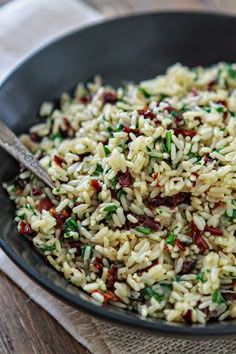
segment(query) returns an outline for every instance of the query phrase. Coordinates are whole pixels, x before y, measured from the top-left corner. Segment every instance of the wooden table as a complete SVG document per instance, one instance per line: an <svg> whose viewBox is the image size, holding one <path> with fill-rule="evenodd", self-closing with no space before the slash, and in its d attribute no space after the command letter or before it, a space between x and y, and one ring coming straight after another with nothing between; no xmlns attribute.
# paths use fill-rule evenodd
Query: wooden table
<svg viewBox="0 0 236 354"><path fill-rule="evenodd" d="M74 340L55 320L36 304L29 299L26 294L7 278L4 274L0 273L0 354L63 354L88 353L85 348ZM144 0L87 0L86 2L107 16L111 16L144 11L169 9L186 9L203 10L220 11L236 13L236 0ZM0 0L0 5L4 4L10 0Z"/></svg>

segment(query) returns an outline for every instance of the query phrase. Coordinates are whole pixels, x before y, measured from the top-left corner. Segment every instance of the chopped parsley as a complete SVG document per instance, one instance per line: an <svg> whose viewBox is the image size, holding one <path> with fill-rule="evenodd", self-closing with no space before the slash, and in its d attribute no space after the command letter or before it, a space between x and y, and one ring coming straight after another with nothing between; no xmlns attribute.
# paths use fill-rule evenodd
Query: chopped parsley
<svg viewBox="0 0 236 354"><path fill-rule="evenodd" d="M168 153L170 153L171 145L171 133L170 131L166 131L166 149Z"/></svg>
<svg viewBox="0 0 236 354"><path fill-rule="evenodd" d="M134 229L141 233L148 235L154 231L150 228L145 226L138 226Z"/></svg>
<svg viewBox="0 0 236 354"><path fill-rule="evenodd" d="M196 275L196 279L202 282L206 282L205 278L204 277L204 272L200 272Z"/></svg>
<svg viewBox="0 0 236 354"><path fill-rule="evenodd" d="M64 225L64 229L65 233L69 233L70 231L77 232L78 230L78 226L74 219L71 217L70 217L65 221Z"/></svg>
<svg viewBox="0 0 236 354"><path fill-rule="evenodd" d="M107 146L105 145L103 145L103 149L106 157L107 156L111 153L111 152Z"/></svg>
<svg viewBox="0 0 236 354"><path fill-rule="evenodd" d="M99 164L96 165L96 169L93 174L93 175L98 176L102 173L103 173L103 169L101 165Z"/></svg>
<svg viewBox="0 0 236 354"><path fill-rule="evenodd" d="M170 245L174 246L174 240L175 236L172 230L171 232L165 240L165 243Z"/></svg>
<svg viewBox="0 0 236 354"><path fill-rule="evenodd" d="M148 285L147 285L143 288L145 289L142 289L141 293L141 297L147 300L148 299L152 297L159 302L163 301L165 297L163 294L160 294L154 291L152 287Z"/></svg>
<svg viewBox="0 0 236 354"><path fill-rule="evenodd" d="M107 212L116 211L117 207L117 205L113 204L111 204L103 208L103 211L109 211Z"/></svg>
<svg viewBox="0 0 236 354"><path fill-rule="evenodd" d="M139 87L138 90L145 98L150 98L151 96L143 87Z"/></svg>
<svg viewBox="0 0 236 354"><path fill-rule="evenodd" d="M217 289L213 292L212 297L212 301L218 304L224 303L225 301L219 289Z"/></svg>

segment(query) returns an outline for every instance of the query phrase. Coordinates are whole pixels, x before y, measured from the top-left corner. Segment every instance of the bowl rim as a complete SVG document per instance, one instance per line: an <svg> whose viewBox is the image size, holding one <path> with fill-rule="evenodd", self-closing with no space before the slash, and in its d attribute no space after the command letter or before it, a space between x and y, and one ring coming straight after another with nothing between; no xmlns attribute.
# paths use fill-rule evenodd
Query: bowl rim
<svg viewBox="0 0 236 354"><path fill-rule="evenodd" d="M56 285L50 280L46 278L39 272L32 267L27 265L26 261L15 253L5 240L0 239L0 246L9 258L27 275L37 283L63 301L91 315L123 325L130 326L130 329L139 328L140 330L151 331L156 335L182 337L202 338L232 336L236 336L236 325L227 322L223 322L221 327L217 322L217 330L214 326L202 325L200 324L196 325L176 324L171 322L163 321L158 322L152 321L146 321L137 316L137 317L126 316L124 312L112 312L105 306L99 306L83 299L79 296L70 293ZM143 12L134 15L130 14L109 19L100 19L91 25L86 25L81 28L75 29L48 41L47 43L32 51L8 72L0 82L0 90L7 84L22 67L26 65L36 56L50 47L59 43L60 41L64 41L67 37L81 33L90 29L95 29L99 26L108 26L112 23L120 22L138 18L151 16L155 17L168 16L200 16L216 18L230 18L236 20L236 16L231 14L214 11L210 12L204 11L178 10L176 11Z"/></svg>

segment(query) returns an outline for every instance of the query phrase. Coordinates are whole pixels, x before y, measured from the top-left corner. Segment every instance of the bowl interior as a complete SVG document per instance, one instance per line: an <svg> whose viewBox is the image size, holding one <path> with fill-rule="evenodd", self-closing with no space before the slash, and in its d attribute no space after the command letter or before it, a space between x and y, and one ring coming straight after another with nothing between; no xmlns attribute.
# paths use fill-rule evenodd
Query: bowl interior
<svg viewBox="0 0 236 354"><path fill-rule="evenodd" d="M164 13L162 14L148 14L118 19L93 26L71 34L57 41L36 54L25 62L13 72L0 88L0 117L17 133L24 132L32 125L38 122L37 111L42 101L47 100L56 100L62 92L70 90L80 81L88 81L96 74L100 74L108 83L116 85L124 81L136 81L152 77L163 72L169 65L179 62L190 66L203 65L208 65L222 61L234 62L236 57L235 35L236 31L236 18L228 16L212 15L197 13ZM27 240L18 237L14 220L14 207L0 186L0 204L5 207L0 208L0 244L10 257L28 274L55 294L72 304L92 313L136 327L153 330L157 333L177 335L207 336L236 334L236 321L230 321L222 323L210 323L205 326L199 325L174 324L152 319L142 320L135 314L109 306L101 307L93 303L92 299L79 289L68 284L60 274L46 264ZM17 165L8 155L1 150L0 155L1 166L0 171L0 182L7 180L14 175Z"/></svg>

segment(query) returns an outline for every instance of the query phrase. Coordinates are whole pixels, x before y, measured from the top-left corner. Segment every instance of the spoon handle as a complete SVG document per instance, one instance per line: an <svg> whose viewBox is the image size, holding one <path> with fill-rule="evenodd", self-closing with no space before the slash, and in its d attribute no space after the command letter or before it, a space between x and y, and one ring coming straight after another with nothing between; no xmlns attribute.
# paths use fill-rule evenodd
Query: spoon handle
<svg viewBox="0 0 236 354"><path fill-rule="evenodd" d="M39 162L24 146L12 131L0 120L0 146L5 150L35 175L40 179L45 182L46 185L53 189L54 185L46 171L42 168Z"/></svg>

